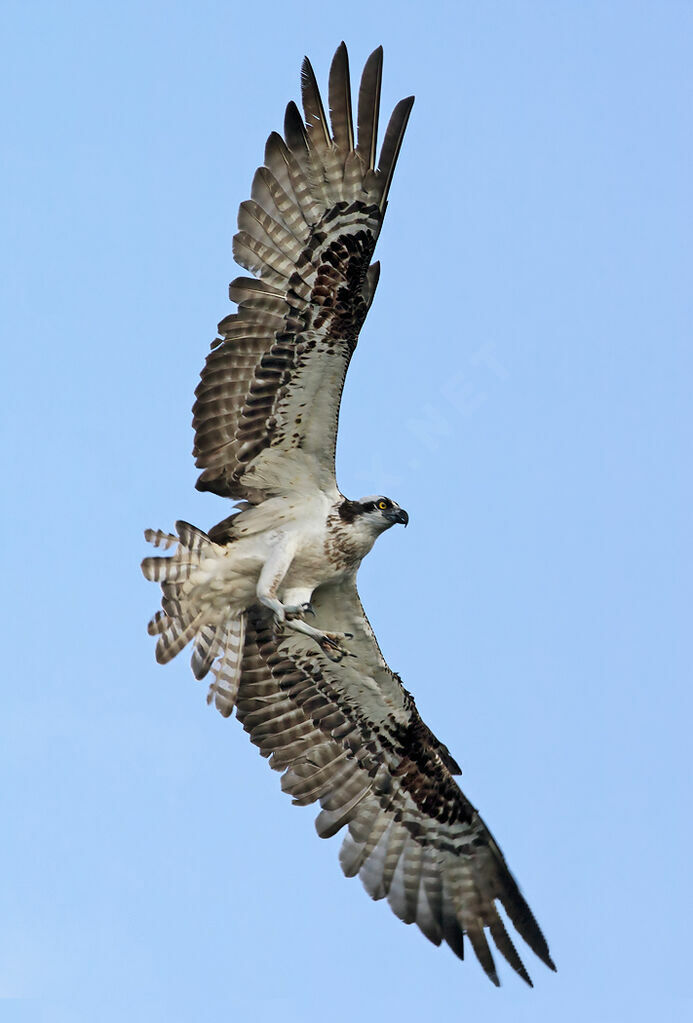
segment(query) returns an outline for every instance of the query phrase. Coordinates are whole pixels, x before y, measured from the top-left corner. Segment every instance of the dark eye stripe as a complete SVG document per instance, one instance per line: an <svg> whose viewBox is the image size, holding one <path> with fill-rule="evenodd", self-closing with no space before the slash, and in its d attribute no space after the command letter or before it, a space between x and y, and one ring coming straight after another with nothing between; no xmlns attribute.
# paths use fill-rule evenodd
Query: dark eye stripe
<svg viewBox="0 0 693 1023"><path fill-rule="evenodd" d="M395 506L390 499L384 498L378 498L377 500L373 500L359 505L355 502L352 503L356 510L356 514L361 514L377 510L386 510ZM345 502L340 509L340 515L346 519L346 506L349 502Z"/></svg>

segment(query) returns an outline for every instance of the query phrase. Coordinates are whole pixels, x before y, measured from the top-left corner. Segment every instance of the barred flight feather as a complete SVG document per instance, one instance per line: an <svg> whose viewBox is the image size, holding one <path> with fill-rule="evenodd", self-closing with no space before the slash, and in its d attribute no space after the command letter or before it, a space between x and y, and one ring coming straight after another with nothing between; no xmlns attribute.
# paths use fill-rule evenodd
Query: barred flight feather
<svg viewBox="0 0 693 1023"><path fill-rule="evenodd" d="M489 947L482 927L476 924L469 924L466 928L466 933L479 962L487 975L497 987L500 984L493 957Z"/></svg>
<svg viewBox="0 0 693 1023"><path fill-rule="evenodd" d="M354 148L354 140L352 120L352 111L349 64L346 46L342 44L337 50L334 56L330 73L328 94L331 120L335 146L344 153L349 154Z"/></svg>
<svg viewBox="0 0 693 1023"><path fill-rule="evenodd" d="M394 869L392 873L387 896L388 904L398 918L408 925L416 921L416 909L418 901L419 877L417 869L421 851L420 847L407 835L399 851Z"/></svg>
<svg viewBox="0 0 693 1023"><path fill-rule="evenodd" d="M240 683L245 635L245 614L235 618L228 619L222 644L222 653L218 660L212 667L214 682L210 685L207 698L208 703L212 702L224 717L229 717L234 708Z"/></svg>
<svg viewBox="0 0 693 1023"><path fill-rule="evenodd" d="M353 809L357 801L363 798L370 790L370 784L364 784L364 775L357 761L350 759L348 763L348 768L342 772L342 777L335 780L330 790L321 796L320 803L325 814L320 814L325 824L329 815L343 815L347 806Z"/></svg>
<svg viewBox="0 0 693 1023"><path fill-rule="evenodd" d="M198 632L191 659L191 668L196 679L200 680L204 678L209 671L215 658L220 650L221 641L219 633L220 629L215 625L205 625Z"/></svg>
<svg viewBox="0 0 693 1023"><path fill-rule="evenodd" d="M155 546L164 549L168 549L174 544L178 542L178 537L166 532L150 529L145 530L145 540Z"/></svg>
<svg viewBox="0 0 693 1023"><path fill-rule="evenodd" d="M533 986L532 982L508 933L500 917L496 913L496 918L490 922L489 927L490 932L496 946L509 964L525 981L529 986Z"/></svg>
<svg viewBox="0 0 693 1023"><path fill-rule="evenodd" d="M393 819L386 819L384 828L379 838L365 860L359 872L359 876L366 890L373 900L382 900L387 894L389 886L389 879L387 869L387 855L393 831L397 832L397 825Z"/></svg>
<svg viewBox="0 0 693 1023"><path fill-rule="evenodd" d="M195 635L203 619L202 614L197 615L185 614L176 619L170 619L170 625L166 632L162 633L156 646L155 655L158 663L164 664L170 662L191 640Z"/></svg>
<svg viewBox="0 0 693 1023"><path fill-rule="evenodd" d="M322 809L315 821L316 830L320 838L327 838L332 837L353 818L355 808L369 795L371 788L369 783L364 784L363 779L356 774L348 790L355 789L354 795L347 799L347 791L335 793L333 797L324 796L321 800ZM340 803L342 805L331 807L336 803Z"/></svg>
<svg viewBox="0 0 693 1023"><path fill-rule="evenodd" d="M392 824L380 871L380 883L383 896L389 895L395 872L409 837L408 832L402 823L398 821Z"/></svg>
<svg viewBox="0 0 693 1023"><path fill-rule="evenodd" d="M418 889L415 921L419 928L427 939L437 946L441 945L443 938L442 929L439 920L440 914L436 914L431 905L425 885L421 882ZM422 848L422 864L427 851Z"/></svg>
<svg viewBox="0 0 693 1023"><path fill-rule="evenodd" d="M166 631L168 628L168 617L163 610L158 610L150 620L147 626L148 635L154 636Z"/></svg>
<svg viewBox="0 0 693 1023"><path fill-rule="evenodd" d="M372 169L375 164L382 75L383 51L381 45L370 56L364 68L359 91L358 108L358 138L356 152L365 163L366 167Z"/></svg>

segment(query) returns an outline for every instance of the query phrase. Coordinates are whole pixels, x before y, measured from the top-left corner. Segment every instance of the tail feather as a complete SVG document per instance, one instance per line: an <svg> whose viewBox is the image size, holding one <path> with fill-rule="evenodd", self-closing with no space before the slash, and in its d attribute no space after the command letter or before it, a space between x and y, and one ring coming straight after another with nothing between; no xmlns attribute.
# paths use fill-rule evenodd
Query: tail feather
<svg viewBox="0 0 693 1023"><path fill-rule="evenodd" d="M198 528L183 520L178 520L175 525L180 541L187 549L191 554L199 554L208 546L212 543L206 533Z"/></svg>
<svg viewBox="0 0 693 1023"><path fill-rule="evenodd" d="M229 716L234 708L240 682L245 636L245 613L220 620L218 614L199 609L187 582L206 556L219 552L219 544L202 531L183 520L176 523L177 536L158 530L146 529L145 538L155 546L167 550L175 544L176 548L171 556L146 558L142 563L142 571L146 578L160 583L162 590L162 609L158 610L147 625L149 635L157 636L156 658L159 663L169 663L189 642L194 641L191 664L195 677L200 680L211 671L215 679L209 687L208 703L213 702L223 716Z"/></svg>
<svg viewBox="0 0 693 1023"><path fill-rule="evenodd" d="M177 619L168 619L170 624L167 630L163 632L157 644L155 653L157 661L162 664L167 663L175 657L190 641L195 635L203 619L203 613L199 611L197 615L189 614Z"/></svg>
<svg viewBox="0 0 693 1023"><path fill-rule="evenodd" d="M245 638L246 615L242 613L239 617L229 619L226 623L223 636L221 656L212 667L215 680L210 686L207 698L207 703L213 703L224 717L230 716L236 701L241 676Z"/></svg>
<svg viewBox="0 0 693 1023"><path fill-rule="evenodd" d="M146 541L156 547L160 547L165 550L170 548L174 544L178 542L178 537L169 533L160 530L146 529L144 534Z"/></svg>
<svg viewBox="0 0 693 1023"><path fill-rule="evenodd" d="M191 665L193 673L196 679L200 680L208 673L215 658L220 651L220 628L215 625L206 625L199 630L191 659Z"/></svg>
<svg viewBox="0 0 693 1023"><path fill-rule="evenodd" d="M162 610L158 610L149 622L147 626L148 634L152 636L160 634L168 630L169 624L168 615Z"/></svg>
<svg viewBox="0 0 693 1023"><path fill-rule="evenodd" d="M149 581L162 582L178 582L187 580L192 572L198 565L200 559L186 559L179 557L177 551L173 558L167 557L150 557L143 559L141 567L144 575Z"/></svg>

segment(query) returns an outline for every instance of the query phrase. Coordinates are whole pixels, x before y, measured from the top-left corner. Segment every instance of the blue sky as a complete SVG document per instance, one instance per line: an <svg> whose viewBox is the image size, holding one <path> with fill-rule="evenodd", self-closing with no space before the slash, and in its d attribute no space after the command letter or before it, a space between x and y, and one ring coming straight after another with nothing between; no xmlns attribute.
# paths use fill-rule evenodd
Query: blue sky
<svg viewBox="0 0 693 1023"><path fill-rule="evenodd" d="M349 1020L636 1021L689 1016L691 569L691 7L685 2L352 3L348 4L124 3L7 3L4 14L2 207L6 236L2 266L4 468L2 621L7 628L0 758L4 772L0 968L3 1019L30 1021ZM387 658L414 692L422 715L463 766L462 786L492 828L549 940L558 975L527 955L534 991L503 969L503 988L494 990L476 966L432 945L340 874L337 841L319 841L311 810L294 809L240 727L210 711L185 659L161 669L144 627L159 598L138 572L145 526L168 528L180 517L206 528L228 512L220 498L195 493L189 408L206 350L227 305L236 211L288 99L298 97L300 59L308 52L323 87L332 53L343 37L356 74L375 45L385 45L384 109L412 91L417 97L379 246L382 280L346 385L338 455L339 484L349 496L385 491L410 511L411 527L384 536L360 573L361 594Z"/></svg>

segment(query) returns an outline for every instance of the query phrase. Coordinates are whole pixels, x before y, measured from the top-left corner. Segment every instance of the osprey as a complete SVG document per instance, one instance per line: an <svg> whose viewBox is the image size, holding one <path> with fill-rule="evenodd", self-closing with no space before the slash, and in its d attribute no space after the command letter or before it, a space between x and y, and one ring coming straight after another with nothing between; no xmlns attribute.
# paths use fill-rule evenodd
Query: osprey
<svg viewBox="0 0 693 1023"><path fill-rule="evenodd" d="M309 60L302 65L303 118L293 102L286 109L284 137L272 132L249 199L241 204L233 248L235 260L254 275L233 280L229 294L239 309L221 322L197 389L194 416L196 465L202 469L196 487L240 502L238 510L206 533L182 521L174 534L147 529L145 538L172 555L144 559L145 578L162 583L162 606L147 627L157 637L156 658L163 664L192 642L192 669L198 680L212 673L209 697L224 716L235 713L296 804L321 803L315 828L325 838L347 828L339 860L346 876L359 875L372 899L386 899L404 923L414 923L437 946L444 941L462 959L465 935L491 981L499 982L486 934L526 983L532 983L498 912L499 903L520 935L546 965L555 970L545 939L487 827L452 777L461 772L450 753L421 720L413 699L384 660L359 599L355 574L378 536L397 523L407 525L408 514L386 495L347 500L338 489L335 474L335 449L340 399L346 372L377 285L379 263L371 263L413 98L404 99L394 108L376 164L382 49L376 49L365 65L358 96L357 133L354 137L347 52L343 42L335 54L329 77L329 123Z"/></svg>

